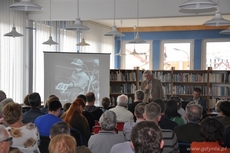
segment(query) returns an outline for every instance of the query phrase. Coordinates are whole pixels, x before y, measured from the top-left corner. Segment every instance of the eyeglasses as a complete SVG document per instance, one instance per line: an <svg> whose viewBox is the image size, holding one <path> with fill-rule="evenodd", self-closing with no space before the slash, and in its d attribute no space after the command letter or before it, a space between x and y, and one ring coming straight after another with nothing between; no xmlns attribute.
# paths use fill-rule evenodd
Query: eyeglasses
<svg viewBox="0 0 230 153"><path fill-rule="evenodd" d="M0 144L2 142L6 142L10 141L10 145L12 145L13 141L11 140L14 138L10 137L6 139L1 141Z"/></svg>

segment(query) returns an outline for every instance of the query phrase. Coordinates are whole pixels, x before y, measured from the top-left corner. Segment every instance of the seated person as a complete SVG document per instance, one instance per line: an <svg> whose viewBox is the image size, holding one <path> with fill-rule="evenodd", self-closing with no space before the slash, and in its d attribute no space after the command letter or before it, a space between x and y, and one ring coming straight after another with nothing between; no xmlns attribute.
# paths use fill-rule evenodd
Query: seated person
<svg viewBox="0 0 230 153"><path fill-rule="evenodd" d="M184 121L184 123L187 123L187 119L186 121L185 116L186 113L184 109L182 108L181 99L180 97L175 96L168 98L171 100L175 100L177 103L178 109L177 107L177 111L180 115L181 113L181 117Z"/></svg>
<svg viewBox="0 0 230 153"><path fill-rule="evenodd" d="M50 129L50 137L49 135L50 139L51 139L55 137L56 135L61 134L65 134L70 135L70 127L65 122L61 121L59 122L58 122L52 125L52 127Z"/></svg>
<svg viewBox="0 0 230 153"><path fill-rule="evenodd" d="M220 105L220 111L222 111L224 117L221 119L220 118L220 122L224 125L225 128L230 125L230 102L226 101L224 103L223 101Z"/></svg>
<svg viewBox="0 0 230 153"><path fill-rule="evenodd" d="M101 101L103 108L101 108L103 112L104 112L109 109L110 103L111 103L109 98L107 97L103 97L102 99L102 103Z"/></svg>
<svg viewBox="0 0 230 153"><path fill-rule="evenodd" d="M226 100L218 100L215 105L215 112L219 113L217 115L217 116L212 117L219 120L222 119L224 117L223 113L220 109L220 104Z"/></svg>
<svg viewBox="0 0 230 153"><path fill-rule="evenodd" d="M88 145L88 147L92 153L98 153L100 152L105 153L109 153L113 145L119 143L124 142L126 141L124 136L117 134L114 131L115 128L117 123L116 114L112 111L108 110L103 113L99 121L101 128L101 129L98 134L92 135L89 140Z"/></svg>
<svg viewBox="0 0 230 153"><path fill-rule="evenodd" d="M0 149L1 153L9 153L11 142L12 144L12 137L8 137L10 136L8 135L7 131L6 131L4 126L0 125Z"/></svg>

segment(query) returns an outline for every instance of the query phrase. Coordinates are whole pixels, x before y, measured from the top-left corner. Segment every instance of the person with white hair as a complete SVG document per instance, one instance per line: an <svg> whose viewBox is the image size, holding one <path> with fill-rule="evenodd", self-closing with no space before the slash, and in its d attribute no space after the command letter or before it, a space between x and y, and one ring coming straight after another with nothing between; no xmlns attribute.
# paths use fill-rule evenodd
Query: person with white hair
<svg viewBox="0 0 230 153"><path fill-rule="evenodd" d="M115 113L117 117L117 121L120 122L133 122L134 120L132 112L131 113L128 109L127 111L128 99L129 98L125 95L123 94L117 97L117 106L115 108L109 109L114 112L115 112Z"/></svg>

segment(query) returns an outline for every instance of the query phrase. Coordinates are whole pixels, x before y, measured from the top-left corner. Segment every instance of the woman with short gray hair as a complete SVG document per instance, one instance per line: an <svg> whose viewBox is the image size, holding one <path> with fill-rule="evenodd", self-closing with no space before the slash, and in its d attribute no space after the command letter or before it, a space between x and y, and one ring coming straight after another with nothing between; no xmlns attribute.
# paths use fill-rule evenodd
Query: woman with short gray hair
<svg viewBox="0 0 230 153"><path fill-rule="evenodd" d="M117 121L116 116L116 114L112 111L108 111L104 112L100 118L99 122L102 130L109 131L113 131L115 129Z"/></svg>

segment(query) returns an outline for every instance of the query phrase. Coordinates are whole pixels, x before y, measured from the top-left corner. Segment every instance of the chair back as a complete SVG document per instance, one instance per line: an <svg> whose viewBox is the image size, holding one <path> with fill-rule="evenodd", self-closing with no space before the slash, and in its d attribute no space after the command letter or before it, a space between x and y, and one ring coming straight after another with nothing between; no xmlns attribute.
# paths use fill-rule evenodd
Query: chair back
<svg viewBox="0 0 230 153"><path fill-rule="evenodd" d="M116 129L117 127L118 131L123 131L124 126L124 122L117 122Z"/></svg>
<svg viewBox="0 0 230 153"><path fill-rule="evenodd" d="M100 125L99 121L95 120L95 126L97 125L101 126Z"/></svg>
<svg viewBox="0 0 230 153"><path fill-rule="evenodd" d="M41 153L49 153L48 148L50 141L50 140L49 136L40 136L40 142L39 149Z"/></svg>
<svg viewBox="0 0 230 153"><path fill-rule="evenodd" d="M93 134L95 134L99 133L99 132L101 129L100 125L95 125L93 128ZM114 133L115 131L118 135L118 130L115 126Z"/></svg>

